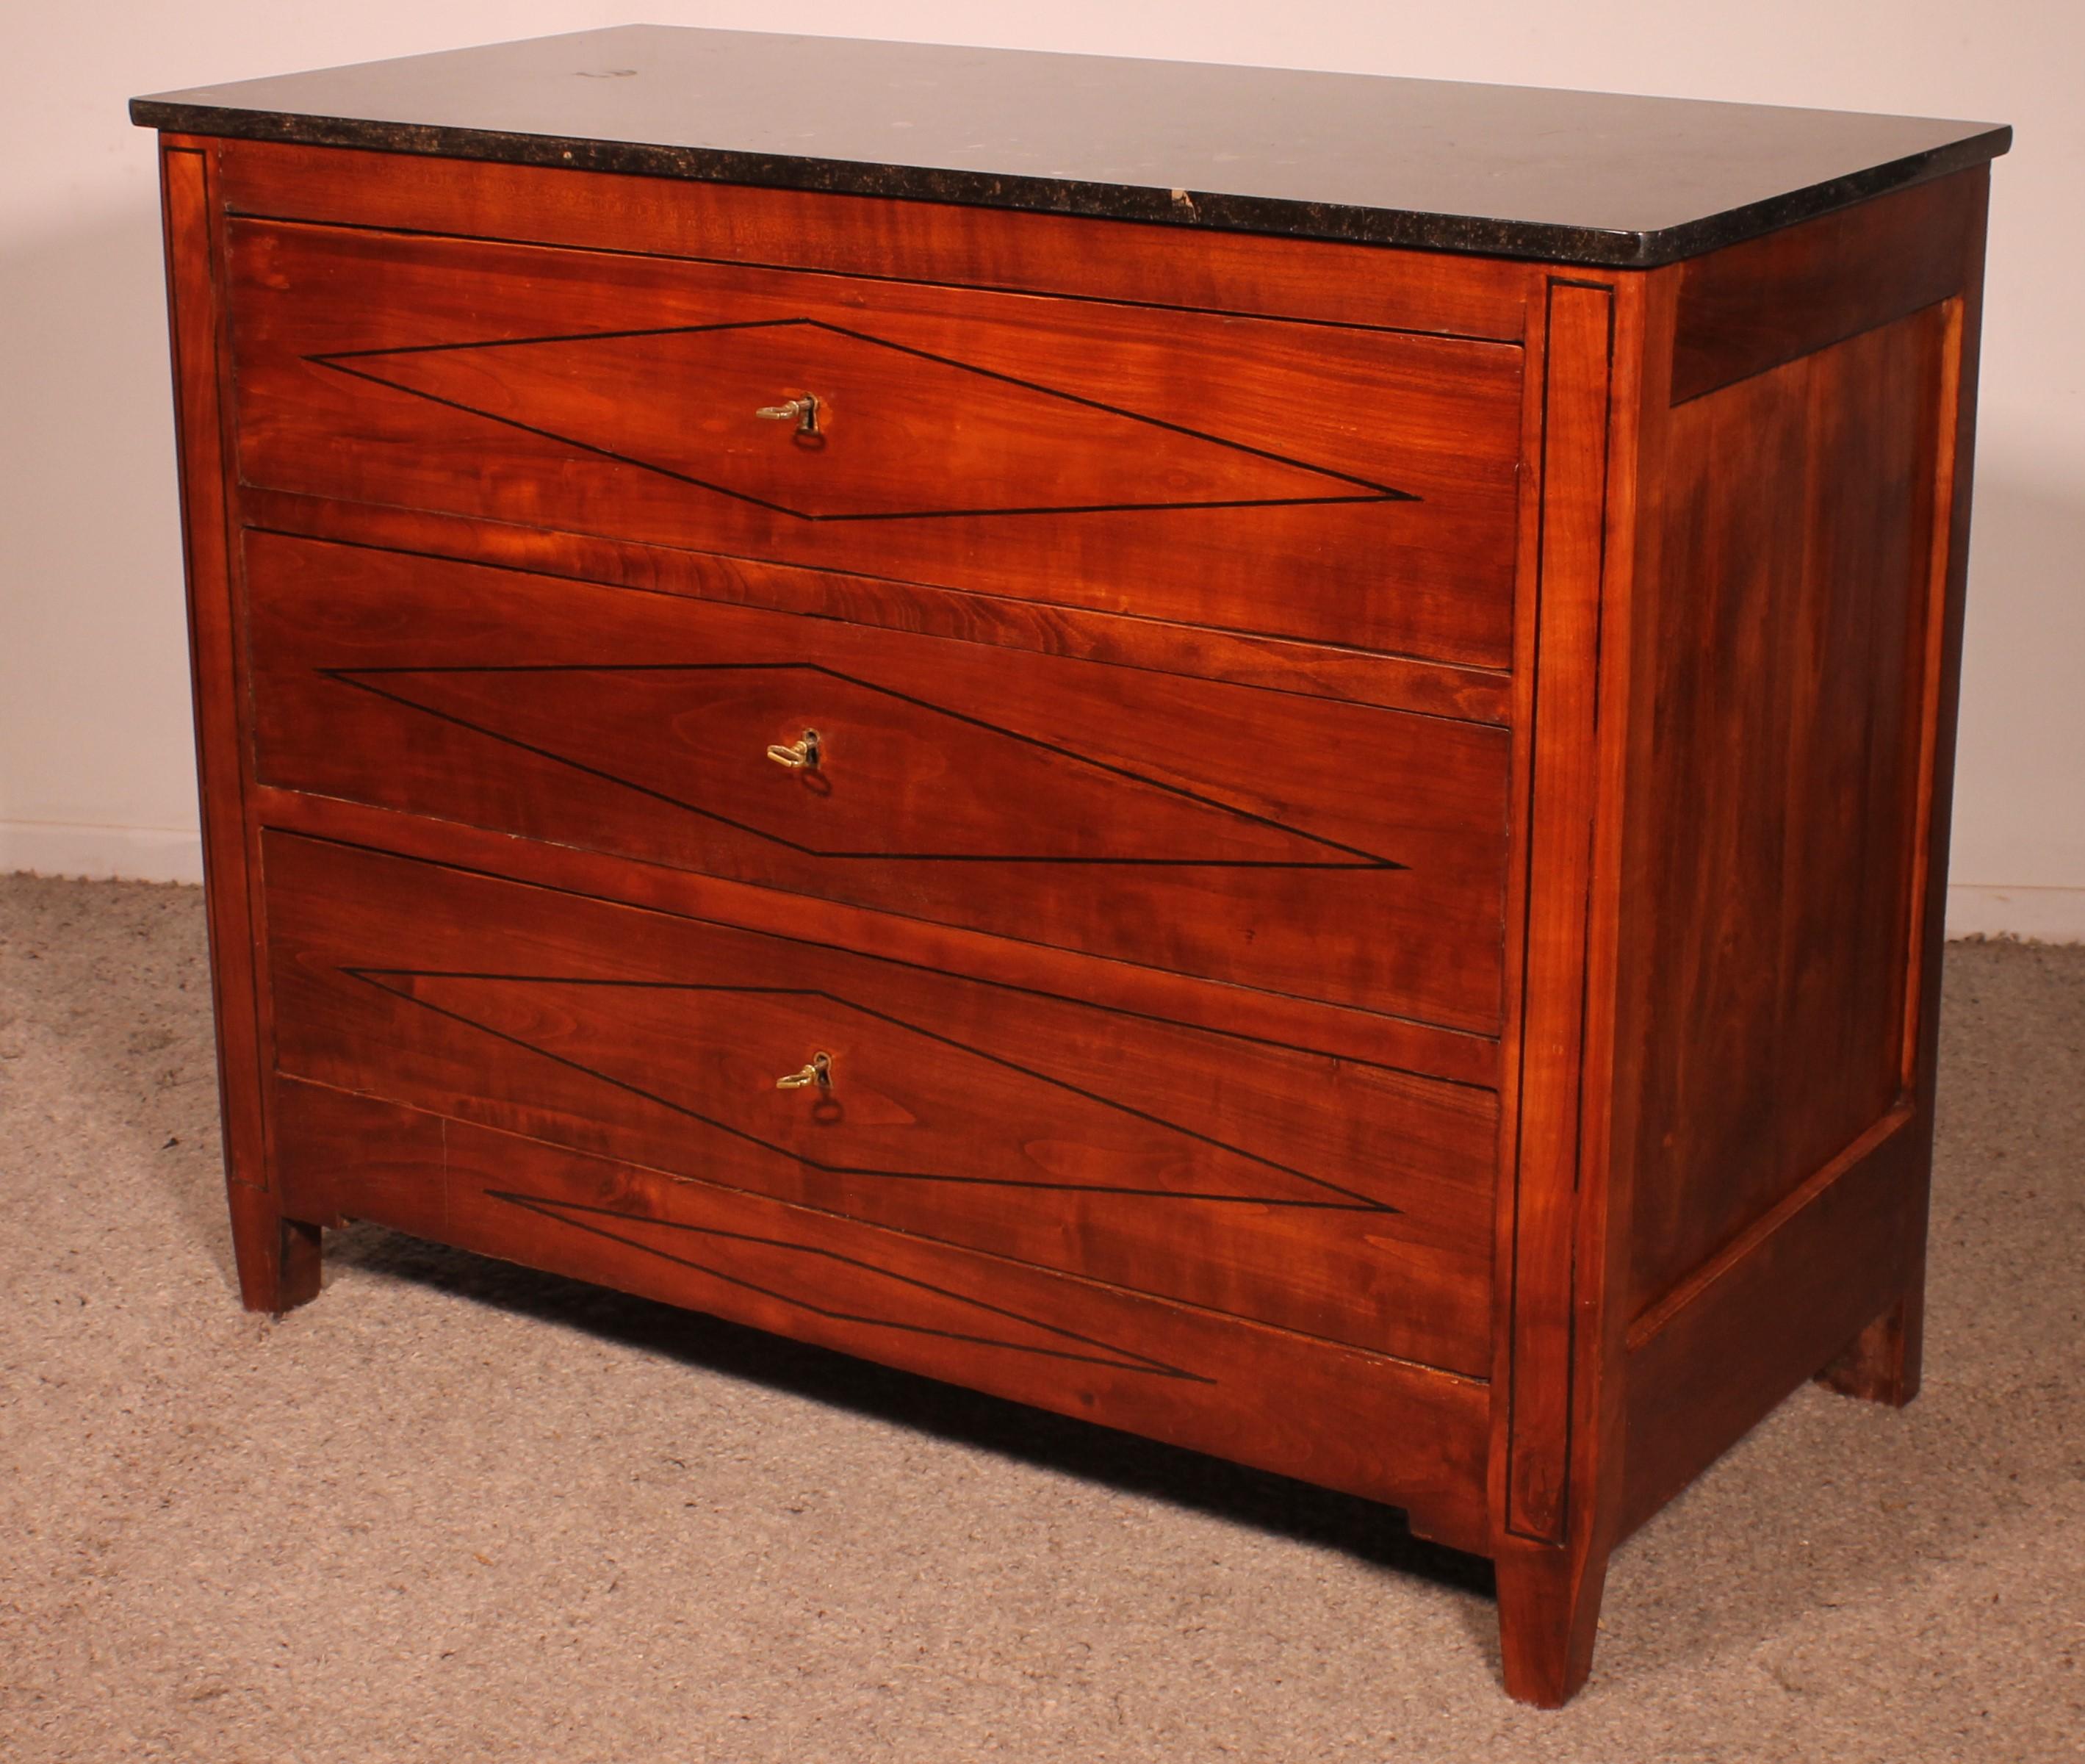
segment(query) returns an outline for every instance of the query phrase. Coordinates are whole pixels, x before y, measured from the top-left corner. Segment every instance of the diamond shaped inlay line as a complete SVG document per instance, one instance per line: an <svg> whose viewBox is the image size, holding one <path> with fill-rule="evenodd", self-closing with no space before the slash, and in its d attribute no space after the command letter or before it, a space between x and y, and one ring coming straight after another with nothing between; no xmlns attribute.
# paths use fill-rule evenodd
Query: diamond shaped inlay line
<svg viewBox="0 0 2085 1764"><path fill-rule="evenodd" d="M851 521L1415 500L1411 493L1191 428L1161 415L1119 407L815 319L799 318L342 352L308 357L316 364L802 521ZM806 436L754 412L809 392L820 401L821 433Z"/></svg>
<svg viewBox="0 0 2085 1764"><path fill-rule="evenodd" d="M1170 867L1401 869L1406 865L1216 798L818 665L785 663L560 664L326 669L328 678L682 810L813 856L841 860L1149 865ZM813 727L821 730L827 760L812 779L780 772L763 757L764 743ZM1191 749L1192 732L1162 731Z"/></svg>
<svg viewBox="0 0 2085 1764"><path fill-rule="evenodd" d="M756 1296L836 1323L940 1337L973 1345L1207 1384L1217 1380L1142 1354L824 1247L684 1221L636 1214L563 1198L487 1189L489 1197Z"/></svg>
<svg viewBox="0 0 2085 1764"><path fill-rule="evenodd" d="M588 1091L598 1085L830 1176L870 1180L1112 1194L1157 1204L1202 1203L1395 1214L1399 1208L1112 1096L817 988L356 967L346 974L434 1015L546 1060L584 1082L574 1091L543 1078L533 1099L540 1108L589 1108ZM830 1049L836 1079L829 1107L814 1112L772 1082L814 1046Z"/></svg>

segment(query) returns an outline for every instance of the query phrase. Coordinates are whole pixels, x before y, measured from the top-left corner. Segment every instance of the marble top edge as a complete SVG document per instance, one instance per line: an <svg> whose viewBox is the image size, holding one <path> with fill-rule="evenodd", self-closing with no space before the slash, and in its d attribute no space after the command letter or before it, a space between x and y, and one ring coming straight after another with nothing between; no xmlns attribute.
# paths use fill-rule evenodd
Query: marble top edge
<svg viewBox="0 0 2085 1764"><path fill-rule="evenodd" d="M133 121L163 130L983 206L1288 236L1531 257L1600 267L1646 267L1678 260L1994 158L2011 146L2004 125L1347 74L635 25L167 92L132 100Z"/></svg>

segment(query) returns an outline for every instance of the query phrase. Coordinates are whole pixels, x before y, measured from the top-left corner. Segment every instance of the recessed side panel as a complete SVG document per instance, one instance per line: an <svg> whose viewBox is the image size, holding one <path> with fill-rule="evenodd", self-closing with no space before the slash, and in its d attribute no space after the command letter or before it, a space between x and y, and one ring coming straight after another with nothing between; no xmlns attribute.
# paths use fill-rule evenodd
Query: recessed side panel
<svg viewBox="0 0 2085 1764"><path fill-rule="evenodd" d="M1935 485L1951 312L1938 305L1679 406L1670 416L1655 694L1658 760L1641 809L1660 833L1650 855L1633 934L1649 940L1647 1042L1635 1055L1642 1098L1635 1154L1633 1299L1637 1311L1658 1301L1889 1114L1907 1085L1907 997L1913 963L1929 635L1934 602Z"/></svg>

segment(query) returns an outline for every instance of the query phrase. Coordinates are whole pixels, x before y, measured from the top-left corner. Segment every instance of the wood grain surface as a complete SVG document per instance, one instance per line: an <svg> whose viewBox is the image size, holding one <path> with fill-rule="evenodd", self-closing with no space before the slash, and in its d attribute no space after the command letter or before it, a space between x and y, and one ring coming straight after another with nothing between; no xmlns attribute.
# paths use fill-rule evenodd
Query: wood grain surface
<svg viewBox="0 0 2085 1764"><path fill-rule="evenodd" d="M1467 1548L1480 1541L1484 1386L1472 1381L723 1188L682 1180L309 1083L281 1082L284 1182L294 1204L310 1216L360 1217L529 1265L575 1276L1404 1507L1421 1532Z"/></svg>
<svg viewBox="0 0 2085 1764"><path fill-rule="evenodd" d="M259 772L265 781L1244 984L1493 1033L1499 1024L1507 740L1501 730L864 627L444 563L390 552L253 533L246 541ZM803 742L816 731L819 763L792 769L767 757Z"/></svg>
<svg viewBox="0 0 2085 1764"><path fill-rule="evenodd" d="M1012 597L1488 665L1510 660L1521 351L1503 344L770 270L321 227L235 221L228 245L241 475L248 484L866 573ZM808 394L822 401L817 436L755 414Z"/></svg>
<svg viewBox="0 0 2085 1764"><path fill-rule="evenodd" d="M660 1170L744 1188L1482 1376L1487 1366L1496 1103L1489 1094L1253 1040L1149 1022L829 946L598 903L306 839L270 835L271 952L282 1070ZM830 1083L777 1089L823 1054Z"/></svg>

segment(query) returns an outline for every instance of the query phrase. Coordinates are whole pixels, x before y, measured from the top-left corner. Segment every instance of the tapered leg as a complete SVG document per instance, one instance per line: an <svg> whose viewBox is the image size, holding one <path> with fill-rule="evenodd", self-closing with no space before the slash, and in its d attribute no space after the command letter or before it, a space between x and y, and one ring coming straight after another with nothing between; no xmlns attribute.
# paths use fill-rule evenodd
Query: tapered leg
<svg viewBox="0 0 2085 1764"><path fill-rule="evenodd" d="M317 1295L321 1274L321 1231L317 1226L282 1218L270 1195L248 1184L236 1181L229 1184L234 1248L243 1304L250 1310L280 1315Z"/></svg>
<svg viewBox="0 0 2085 1764"><path fill-rule="evenodd" d="M1922 1271L1913 1286L1818 1375L1818 1382L1840 1393L1899 1408L1907 1405L1918 1393L1922 1371L1924 1297Z"/></svg>
<svg viewBox="0 0 2085 1764"><path fill-rule="evenodd" d="M1502 1656L1506 1690L1514 1699L1545 1708L1560 1708L1584 1685L1590 1669L1607 1567L1605 1552L1588 1555L1561 1547L1531 1545L1501 1553L1496 1559Z"/></svg>

